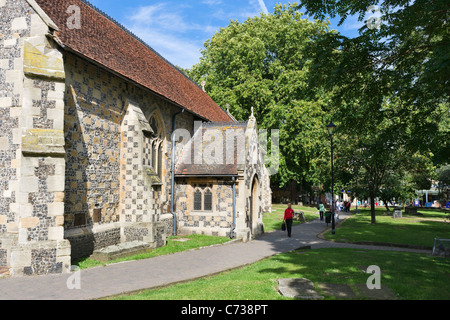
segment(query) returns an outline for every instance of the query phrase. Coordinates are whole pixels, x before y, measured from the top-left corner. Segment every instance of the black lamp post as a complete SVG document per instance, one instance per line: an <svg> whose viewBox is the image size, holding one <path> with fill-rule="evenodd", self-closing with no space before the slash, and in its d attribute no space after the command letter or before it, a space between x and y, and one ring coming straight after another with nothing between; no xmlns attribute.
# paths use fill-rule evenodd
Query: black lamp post
<svg viewBox="0 0 450 320"><path fill-rule="evenodd" d="M334 193L334 181L333 162L333 134L336 128L336 124L335 126L332 121L327 127L331 140L331 179L332 185L331 189L332 201L332 233L334 236L335 232L335 212Z"/></svg>

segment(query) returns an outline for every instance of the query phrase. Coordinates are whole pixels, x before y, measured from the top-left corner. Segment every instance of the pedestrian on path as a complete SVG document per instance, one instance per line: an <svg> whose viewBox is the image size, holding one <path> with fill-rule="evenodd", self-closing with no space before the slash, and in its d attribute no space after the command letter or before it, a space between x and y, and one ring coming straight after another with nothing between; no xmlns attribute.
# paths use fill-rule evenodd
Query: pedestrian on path
<svg viewBox="0 0 450 320"><path fill-rule="evenodd" d="M290 204L289 202L288 207L285 211L284 218L284 222L285 220L288 236L289 237L291 237L292 226L294 215L294 211L291 207L291 202Z"/></svg>
<svg viewBox="0 0 450 320"><path fill-rule="evenodd" d="M323 203L320 203L319 205L320 221L323 221L325 211L325 207Z"/></svg>

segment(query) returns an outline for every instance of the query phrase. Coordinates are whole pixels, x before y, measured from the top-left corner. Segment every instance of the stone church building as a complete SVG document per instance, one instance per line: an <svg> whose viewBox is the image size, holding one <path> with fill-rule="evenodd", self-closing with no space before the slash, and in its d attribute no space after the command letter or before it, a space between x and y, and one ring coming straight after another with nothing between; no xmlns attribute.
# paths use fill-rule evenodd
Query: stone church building
<svg viewBox="0 0 450 320"><path fill-rule="evenodd" d="M252 116L246 122L237 122L228 111L221 108L198 86L148 46L116 22L84 0L0 0L0 270L14 276L69 272L72 261L91 255L96 249L133 241L142 241L154 248L165 245L168 236L195 233L249 239L263 232L262 214L272 208L269 175L264 165L264 152L258 143L256 119Z"/></svg>

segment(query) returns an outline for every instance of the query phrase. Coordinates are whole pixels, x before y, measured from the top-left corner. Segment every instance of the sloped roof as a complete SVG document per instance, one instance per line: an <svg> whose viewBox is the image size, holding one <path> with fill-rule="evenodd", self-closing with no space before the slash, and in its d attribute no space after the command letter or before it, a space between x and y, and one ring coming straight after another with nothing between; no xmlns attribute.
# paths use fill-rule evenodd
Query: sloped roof
<svg viewBox="0 0 450 320"><path fill-rule="evenodd" d="M120 25L83 0L35 0L44 12L49 16L59 29L55 34L64 46L135 82L195 114L207 120L217 122L228 122L232 121L228 114L221 108L198 86L152 49ZM80 7L81 23L81 28L69 29L67 21L74 13L67 13L68 8L73 5Z"/></svg>
<svg viewBox="0 0 450 320"><path fill-rule="evenodd" d="M247 122L234 122L225 124L221 123L205 123L195 132L193 137L184 145L181 155L175 167L175 176L230 176L237 175L239 166L245 164L245 142L247 127Z"/></svg>

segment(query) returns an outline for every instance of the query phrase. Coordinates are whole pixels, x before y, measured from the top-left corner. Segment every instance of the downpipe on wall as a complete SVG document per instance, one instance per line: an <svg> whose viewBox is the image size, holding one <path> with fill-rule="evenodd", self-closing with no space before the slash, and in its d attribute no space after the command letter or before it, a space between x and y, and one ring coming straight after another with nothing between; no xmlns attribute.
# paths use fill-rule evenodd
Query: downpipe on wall
<svg viewBox="0 0 450 320"><path fill-rule="evenodd" d="M233 191L233 224L230 233L230 237L231 239L235 238L236 220L236 181L236 177L232 177L233 185L232 189Z"/></svg>
<svg viewBox="0 0 450 320"><path fill-rule="evenodd" d="M174 134L176 129L176 117L181 114L184 113L185 109L181 109L183 110L173 115L172 124L172 153L171 174L171 213L173 216L173 235L176 236L177 234L177 219L176 214L174 211L175 188L175 155L175 138Z"/></svg>

